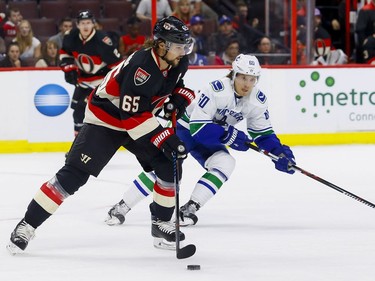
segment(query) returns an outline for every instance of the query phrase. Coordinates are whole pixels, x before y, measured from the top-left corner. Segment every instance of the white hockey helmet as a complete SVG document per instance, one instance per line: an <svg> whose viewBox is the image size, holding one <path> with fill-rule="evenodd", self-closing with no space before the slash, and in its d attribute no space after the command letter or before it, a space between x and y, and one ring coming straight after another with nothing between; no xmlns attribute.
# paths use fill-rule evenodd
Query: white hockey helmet
<svg viewBox="0 0 375 281"><path fill-rule="evenodd" d="M251 55L243 54L239 54L232 63L232 69L233 73L232 82L233 83L235 78L238 73L248 75L256 76L258 80L261 74L261 67L258 60L255 56Z"/></svg>

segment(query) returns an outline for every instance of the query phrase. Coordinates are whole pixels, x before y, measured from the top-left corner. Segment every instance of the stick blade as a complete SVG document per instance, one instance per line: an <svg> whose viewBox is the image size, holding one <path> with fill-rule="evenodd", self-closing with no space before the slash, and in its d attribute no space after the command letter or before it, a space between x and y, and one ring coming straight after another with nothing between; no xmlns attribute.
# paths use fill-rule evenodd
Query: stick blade
<svg viewBox="0 0 375 281"><path fill-rule="evenodd" d="M183 259L188 258L194 255L196 251L196 246L192 244L190 244L186 246L179 249L175 249L177 250L176 253L177 259Z"/></svg>

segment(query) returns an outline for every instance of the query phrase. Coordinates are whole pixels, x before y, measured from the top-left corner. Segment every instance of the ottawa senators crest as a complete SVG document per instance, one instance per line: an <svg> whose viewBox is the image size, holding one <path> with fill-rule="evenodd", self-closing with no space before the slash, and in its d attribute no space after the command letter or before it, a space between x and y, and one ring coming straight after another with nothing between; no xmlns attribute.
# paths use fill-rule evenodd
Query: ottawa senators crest
<svg viewBox="0 0 375 281"><path fill-rule="evenodd" d="M134 76L134 82L136 86L139 86L147 82L151 75L147 72L141 68L139 67L135 73Z"/></svg>
<svg viewBox="0 0 375 281"><path fill-rule="evenodd" d="M106 44L112 46L113 44L111 39L107 36L106 36L101 40Z"/></svg>

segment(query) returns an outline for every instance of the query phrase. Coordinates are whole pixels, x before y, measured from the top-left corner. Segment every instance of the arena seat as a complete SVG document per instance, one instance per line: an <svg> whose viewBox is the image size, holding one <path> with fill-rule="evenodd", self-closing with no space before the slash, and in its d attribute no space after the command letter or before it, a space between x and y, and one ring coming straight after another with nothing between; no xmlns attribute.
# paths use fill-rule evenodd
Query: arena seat
<svg viewBox="0 0 375 281"><path fill-rule="evenodd" d="M96 18L101 18L101 5L100 1L96 0L83 0L79 1L72 1L70 6L71 10L71 16L72 18L76 18L80 10L84 10L89 9L93 13Z"/></svg>
<svg viewBox="0 0 375 281"><path fill-rule="evenodd" d="M122 20L126 20L125 21L133 15L132 5L131 2L123 1L104 1L103 12L104 17L113 18L117 18L122 21Z"/></svg>

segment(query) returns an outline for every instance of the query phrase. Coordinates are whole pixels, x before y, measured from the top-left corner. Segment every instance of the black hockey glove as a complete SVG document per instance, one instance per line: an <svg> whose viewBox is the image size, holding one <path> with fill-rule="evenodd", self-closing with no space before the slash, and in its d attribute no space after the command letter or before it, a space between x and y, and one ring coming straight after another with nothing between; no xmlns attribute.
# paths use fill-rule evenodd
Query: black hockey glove
<svg viewBox="0 0 375 281"><path fill-rule="evenodd" d="M173 161L173 156L175 152L177 154L177 158L185 159L187 156L186 148L184 144L174 133L173 129L171 128L166 128L151 138L151 142L164 153L169 160Z"/></svg>
<svg viewBox="0 0 375 281"><path fill-rule="evenodd" d="M60 65L60 66L63 71L65 75L65 81L70 84L75 85L77 85L78 79L78 67L74 64L70 64L66 62L62 62Z"/></svg>
<svg viewBox="0 0 375 281"><path fill-rule="evenodd" d="M176 109L176 119L179 119L184 113L187 106L191 104L191 102L195 99L195 95L194 91L188 88L176 88L173 92L171 98L170 96L169 101L164 104L164 106L165 118L170 119L172 115L172 111L173 113Z"/></svg>
<svg viewBox="0 0 375 281"><path fill-rule="evenodd" d="M290 146L284 145L283 146L277 149L272 150L271 153L276 155L279 157L278 161L272 160L275 164L275 168L280 171L290 174L296 173L295 172L295 171L292 167L292 165L296 164L293 153L289 147Z"/></svg>
<svg viewBox="0 0 375 281"><path fill-rule="evenodd" d="M242 151L246 151L250 148L249 147L246 143L251 142L251 141L247 134L237 129L233 126L229 125L224 134L220 139L221 143L230 147L236 150Z"/></svg>

